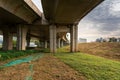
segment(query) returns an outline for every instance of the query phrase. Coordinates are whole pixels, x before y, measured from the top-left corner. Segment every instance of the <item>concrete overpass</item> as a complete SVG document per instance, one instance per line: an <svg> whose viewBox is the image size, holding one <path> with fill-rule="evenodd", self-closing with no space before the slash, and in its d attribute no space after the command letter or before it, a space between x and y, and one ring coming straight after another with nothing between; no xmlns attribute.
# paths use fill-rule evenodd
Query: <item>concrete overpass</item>
<svg viewBox="0 0 120 80"><path fill-rule="evenodd" d="M40 12L37 7L33 4L31 0L0 0L0 30L3 32L0 34L3 34L3 50L11 50L13 47L12 43L12 39L13 35L16 35L17 37L17 50L24 50L26 49L25 44L27 39L27 45L29 46L30 39L31 37L35 37L39 39L40 40L45 42L45 47L47 47L47 43L49 42L50 50L50 52L55 53L56 51L57 46L60 47L60 41L62 40L66 40L66 33L69 32L70 32L71 36L71 47L70 51L72 52L76 52L77 50L77 42L78 22L86 15L95 7L103 1L104 0L68 0L41 0L43 8L43 13Z"/></svg>

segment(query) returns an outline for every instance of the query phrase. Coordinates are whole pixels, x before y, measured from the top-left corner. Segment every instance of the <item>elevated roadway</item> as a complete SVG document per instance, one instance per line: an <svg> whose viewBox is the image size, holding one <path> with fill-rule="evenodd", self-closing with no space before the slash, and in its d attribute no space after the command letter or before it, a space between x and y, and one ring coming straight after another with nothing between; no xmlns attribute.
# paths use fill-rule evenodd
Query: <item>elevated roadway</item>
<svg viewBox="0 0 120 80"><path fill-rule="evenodd" d="M49 42L50 52L55 53L56 51L57 46L60 47L61 40L62 41L66 41L66 33L68 33L68 31L71 35L71 52L76 52L77 50L77 38L78 26L77 26L80 20L85 16L93 9L104 0L41 0L43 9L43 13L41 13L36 6L31 0L0 0L0 34L4 35L3 36L3 50L11 50L13 47L12 43L12 39L13 35L16 35L17 37L17 50L24 50L26 49L25 44L27 40L27 44L29 47L29 44L31 37L35 37L41 41L44 41L45 45L46 48Z"/></svg>

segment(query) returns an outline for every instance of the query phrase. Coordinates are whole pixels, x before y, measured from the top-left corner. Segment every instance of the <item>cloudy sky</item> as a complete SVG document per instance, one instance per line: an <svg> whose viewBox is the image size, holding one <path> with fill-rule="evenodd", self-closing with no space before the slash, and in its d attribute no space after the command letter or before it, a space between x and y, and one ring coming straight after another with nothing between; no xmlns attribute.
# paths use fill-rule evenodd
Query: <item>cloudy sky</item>
<svg viewBox="0 0 120 80"><path fill-rule="evenodd" d="M80 21L79 26L79 33L78 31L79 37L86 38L89 40L87 41L93 41L97 38L102 37L108 38L106 37L111 37L115 36L116 37L120 37L120 0L105 0L103 3L98 6L85 17Z"/></svg>
<svg viewBox="0 0 120 80"><path fill-rule="evenodd" d="M106 0L98 6L93 10L85 17L81 20L79 24L78 37L81 38L86 38L89 42L91 41L95 41L96 38L105 37L105 38L110 37L120 37L120 0ZM36 3L38 4L37 5L41 11L41 5L39 4L38 3L40 3L40 0L32 0Z"/></svg>

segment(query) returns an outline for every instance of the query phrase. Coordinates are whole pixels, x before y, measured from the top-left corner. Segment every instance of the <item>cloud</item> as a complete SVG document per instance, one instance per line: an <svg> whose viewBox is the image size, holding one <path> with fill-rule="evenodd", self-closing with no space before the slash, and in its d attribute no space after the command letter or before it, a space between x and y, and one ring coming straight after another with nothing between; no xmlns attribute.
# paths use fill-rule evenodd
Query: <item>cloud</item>
<svg viewBox="0 0 120 80"><path fill-rule="evenodd" d="M120 19L120 0L106 0L97 7L90 13L89 13L87 17L86 15L87 18L92 17L94 17L90 19L97 19L97 20L109 18L115 18L119 17Z"/></svg>
<svg viewBox="0 0 120 80"><path fill-rule="evenodd" d="M80 35L84 35L88 36L85 34L89 34L89 37L91 34L91 38L93 35L93 37L97 36L95 37L102 36L120 36L120 0L106 0L102 3L87 15L87 16L82 19L79 25L80 26L85 26L83 27L82 27L78 30L81 31L86 31L84 32L79 33Z"/></svg>

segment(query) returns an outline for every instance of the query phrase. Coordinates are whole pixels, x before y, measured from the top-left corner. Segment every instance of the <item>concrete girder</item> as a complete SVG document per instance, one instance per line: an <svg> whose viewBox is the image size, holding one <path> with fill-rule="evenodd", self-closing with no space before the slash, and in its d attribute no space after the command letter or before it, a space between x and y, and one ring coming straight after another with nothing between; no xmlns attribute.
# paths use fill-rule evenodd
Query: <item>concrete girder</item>
<svg viewBox="0 0 120 80"><path fill-rule="evenodd" d="M6 10L0 7L0 25L9 25L23 23L23 24L28 23L22 19L21 19L17 16Z"/></svg>
<svg viewBox="0 0 120 80"><path fill-rule="evenodd" d="M91 0L93 1L89 0L73 0L75 1L71 0L67 1L69 0L42 0L43 9L46 19L48 19L49 22L55 24L78 24L79 21L86 15L95 7L100 3L104 0Z"/></svg>
<svg viewBox="0 0 120 80"><path fill-rule="evenodd" d="M42 16L42 13L36 6L32 1L33 0L24 0L36 13L40 16Z"/></svg>
<svg viewBox="0 0 120 80"><path fill-rule="evenodd" d="M57 8L57 6L58 0L41 0L43 8L43 10L45 17L48 21L52 23L54 20L55 12Z"/></svg>
<svg viewBox="0 0 120 80"><path fill-rule="evenodd" d="M48 25L49 24L47 20L46 20L44 15L36 6L32 1L33 0L23 0L35 11L41 18L35 21L34 24L37 25L42 25L40 24L44 25Z"/></svg>
<svg viewBox="0 0 120 80"><path fill-rule="evenodd" d="M69 41L68 40L66 37L67 32L59 32L61 33L57 33L57 38L60 38L65 41Z"/></svg>
<svg viewBox="0 0 120 80"><path fill-rule="evenodd" d="M57 33L59 33L64 32L62 33L66 32L70 32L70 29L66 26L58 26L57 29Z"/></svg>
<svg viewBox="0 0 120 80"><path fill-rule="evenodd" d="M25 21L29 23L31 23L37 19L38 18L40 17L23 1L25 0L0 0L0 7L4 9L17 16Z"/></svg>
<svg viewBox="0 0 120 80"><path fill-rule="evenodd" d="M29 34L34 37L36 37L40 39L42 41L46 40L49 41L49 35L48 37L49 33L49 26L44 26L40 25L38 26L32 25L34 26L29 26L30 31Z"/></svg>
<svg viewBox="0 0 120 80"><path fill-rule="evenodd" d="M33 0L23 0L35 11L41 18L35 21L34 24L37 25L42 25L40 24L44 25L48 25L49 24L47 20L46 20L44 15L36 6L32 1Z"/></svg>

